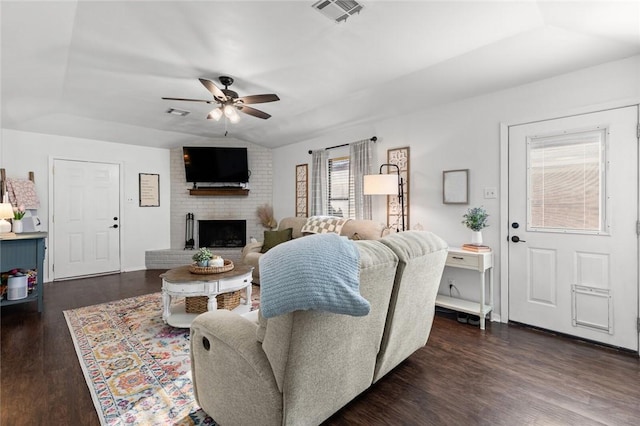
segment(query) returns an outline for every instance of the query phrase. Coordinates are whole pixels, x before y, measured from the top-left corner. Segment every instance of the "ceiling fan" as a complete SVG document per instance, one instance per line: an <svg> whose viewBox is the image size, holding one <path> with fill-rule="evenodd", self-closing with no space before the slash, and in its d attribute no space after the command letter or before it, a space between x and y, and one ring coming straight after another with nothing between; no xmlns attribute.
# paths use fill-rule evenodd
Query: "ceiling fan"
<svg viewBox="0 0 640 426"><path fill-rule="evenodd" d="M214 109L207 115L207 119L212 119L218 121L223 115L229 119L232 123L236 123L239 119L238 110L244 113L263 119L269 119L271 115L260 110L247 106L247 104L253 104L271 102L280 100L276 94L268 94L254 95L239 97L237 92L228 89L234 82L233 78L226 76L220 76L219 80L225 89L218 88L211 80L200 78L198 79L202 84L213 96L213 100L207 100L165 97L161 99L168 100L203 102L209 104L216 103L220 105Z"/></svg>

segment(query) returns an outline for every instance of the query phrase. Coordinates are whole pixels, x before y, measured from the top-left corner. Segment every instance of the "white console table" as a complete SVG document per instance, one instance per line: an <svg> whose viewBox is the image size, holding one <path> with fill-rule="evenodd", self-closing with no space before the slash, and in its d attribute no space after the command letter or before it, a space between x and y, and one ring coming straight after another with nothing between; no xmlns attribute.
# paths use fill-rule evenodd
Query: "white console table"
<svg viewBox="0 0 640 426"><path fill-rule="evenodd" d="M466 251L459 248L449 248L449 251L445 266L466 269L475 270L480 273L480 303L438 294L436 298L436 305L445 308L474 315L480 316L480 329L485 330L485 317L493 310L493 252L478 252ZM489 301L485 299L485 290L486 286L485 281L485 277L488 272L489 278Z"/></svg>

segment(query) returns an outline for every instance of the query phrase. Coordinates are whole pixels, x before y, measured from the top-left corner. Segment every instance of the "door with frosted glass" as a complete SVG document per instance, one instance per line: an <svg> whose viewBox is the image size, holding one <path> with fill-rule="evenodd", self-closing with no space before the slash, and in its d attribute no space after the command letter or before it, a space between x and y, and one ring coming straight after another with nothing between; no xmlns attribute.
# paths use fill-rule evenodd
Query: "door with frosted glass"
<svg viewBox="0 0 640 426"><path fill-rule="evenodd" d="M509 320L527 324L611 345L638 350L638 236L636 230L638 215L638 141L637 137L638 107L634 106L509 127L509 308Z"/></svg>

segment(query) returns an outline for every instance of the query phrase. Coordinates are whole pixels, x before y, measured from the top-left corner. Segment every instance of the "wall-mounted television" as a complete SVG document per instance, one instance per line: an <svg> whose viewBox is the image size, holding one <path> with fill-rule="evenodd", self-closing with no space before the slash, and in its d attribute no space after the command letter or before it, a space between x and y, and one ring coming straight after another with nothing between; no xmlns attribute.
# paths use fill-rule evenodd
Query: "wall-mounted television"
<svg viewBox="0 0 640 426"><path fill-rule="evenodd" d="M228 184L249 182L250 173L248 167L247 148L227 147L201 147L183 147L183 155L187 182L200 183L224 183Z"/></svg>

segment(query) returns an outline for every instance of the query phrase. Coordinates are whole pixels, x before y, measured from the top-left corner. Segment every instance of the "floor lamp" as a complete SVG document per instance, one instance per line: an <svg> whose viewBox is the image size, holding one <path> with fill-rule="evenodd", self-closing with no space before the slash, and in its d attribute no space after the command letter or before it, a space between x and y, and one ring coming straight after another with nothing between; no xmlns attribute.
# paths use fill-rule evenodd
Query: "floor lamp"
<svg viewBox="0 0 640 426"><path fill-rule="evenodd" d="M381 165L378 175L365 175L363 183L364 190L363 191L365 195L392 195L396 194L401 207L402 231L405 231L404 195L404 185L403 178L401 177L399 167L395 164L386 163ZM389 167L395 167L397 172L397 176L390 174L382 174L382 170L384 166Z"/></svg>

